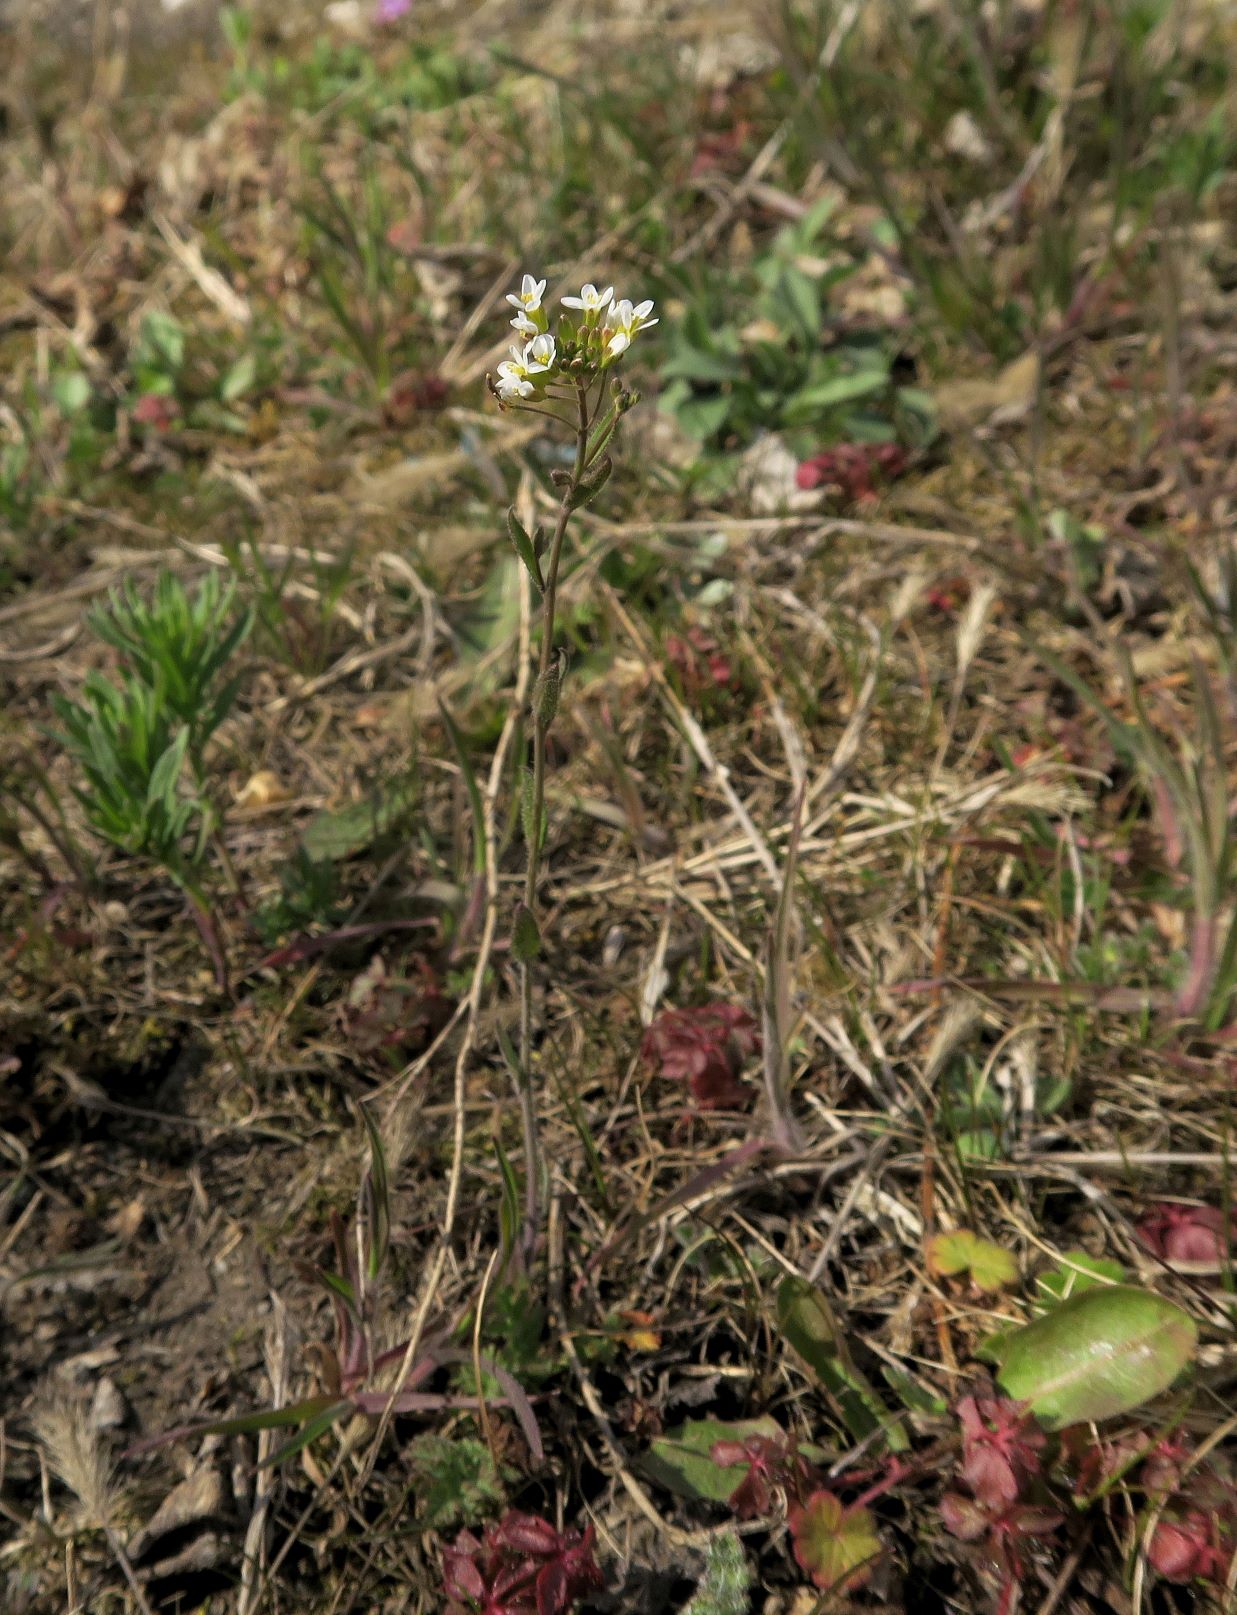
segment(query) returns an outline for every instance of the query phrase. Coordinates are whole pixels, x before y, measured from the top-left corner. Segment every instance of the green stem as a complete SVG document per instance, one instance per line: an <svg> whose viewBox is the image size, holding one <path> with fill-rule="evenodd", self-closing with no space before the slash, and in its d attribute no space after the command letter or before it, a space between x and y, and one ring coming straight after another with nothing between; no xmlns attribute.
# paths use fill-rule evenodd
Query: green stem
<svg viewBox="0 0 1237 1615"><path fill-rule="evenodd" d="M540 1221L541 1196L539 1143L532 1071L533 960L524 960L520 967L520 1031L518 1076L525 1149L525 1224L522 1240L526 1257L530 1257ZM550 672L554 658L555 617L560 564L566 532L578 486L585 469L590 425L587 386L578 382L576 389L578 417L575 461L569 482L564 488L546 564L542 628L537 684L541 687ZM535 697L533 720L533 760L531 834L527 844L523 901L535 921L537 917L537 895L545 795L545 758L547 726Z"/></svg>

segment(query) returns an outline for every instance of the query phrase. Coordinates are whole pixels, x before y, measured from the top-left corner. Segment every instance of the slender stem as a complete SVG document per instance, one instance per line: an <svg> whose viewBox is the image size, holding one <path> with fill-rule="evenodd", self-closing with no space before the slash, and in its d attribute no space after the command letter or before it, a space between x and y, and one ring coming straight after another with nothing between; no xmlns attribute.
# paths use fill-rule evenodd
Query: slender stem
<svg viewBox="0 0 1237 1615"><path fill-rule="evenodd" d="M558 579L565 536L579 483L585 469L590 422L587 385L577 382L576 393L578 415L576 453L570 480L564 488L546 564L538 680L534 695L531 835L527 842L523 901L536 921L537 891L544 812L546 735L548 729L538 696L553 665ZM532 961L524 960L520 967L520 1096L525 1148L525 1225L522 1238L526 1255L530 1257L540 1219L540 1156L532 1074Z"/></svg>

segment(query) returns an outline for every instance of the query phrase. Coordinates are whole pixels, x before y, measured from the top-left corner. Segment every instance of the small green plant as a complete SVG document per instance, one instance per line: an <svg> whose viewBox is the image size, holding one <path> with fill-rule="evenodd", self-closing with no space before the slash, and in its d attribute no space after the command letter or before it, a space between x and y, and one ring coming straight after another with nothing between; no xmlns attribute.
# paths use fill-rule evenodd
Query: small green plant
<svg viewBox="0 0 1237 1615"><path fill-rule="evenodd" d="M140 686L158 696L161 708L186 731L186 752L196 774L201 775L204 747L232 707L239 684L239 676L220 683L226 665L250 632L254 618L249 608L235 613L236 584L223 585L218 573L209 573L192 596L175 575L165 571L158 577L150 601L145 601L131 581L87 616L92 632L118 652Z"/></svg>
<svg viewBox="0 0 1237 1615"><path fill-rule="evenodd" d="M184 890L215 961L221 985L227 983L221 947L204 886L206 851L221 819L206 782L204 748L233 705L238 679L222 681L225 666L250 630L253 615L247 610L234 614L234 584L223 589L213 572L192 597L171 573L163 573L147 603L131 583L87 618L95 634L121 654L121 671L117 681L92 670L77 701L57 694L53 705L62 726L58 737L79 765L85 784L74 791L95 834L124 853L152 859Z"/></svg>
<svg viewBox="0 0 1237 1615"><path fill-rule="evenodd" d="M671 333L661 375L666 385L659 401L688 433L717 448L742 447L764 429L788 432L798 439L797 446L805 455L823 439L881 443L903 436L920 442L930 434L930 409L925 395L897 385L892 374L892 348L882 334L857 332L827 346L823 339L827 294L856 272L858 263L838 246L830 262L820 256L829 246L823 237L834 203L826 198L795 225L784 227L746 273L708 273L696 289L684 318ZM742 310L742 328L735 324L735 310Z"/></svg>
<svg viewBox="0 0 1237 1615"><path fill-rule="evenodd" d="M737 1531L732 1529L710 1538L705 1551L705 1566L695 1594L685 1610L683 1615L745 1615L750 1606L749 1596L754 1576Z"/></svg>
<svg viewBox="0 0 1237 1615"><path fill-rule="evenodd" d="M1192 733L1183 732L1171 715L1167 723L1175 732L1175 743L1169 744L1147 701L1127 652L1122 658L1125 686L1134 721L1117 718L1097 691L1056 657L1041 649L1042 657L1075 694L1101 717L1119 755L1134 762L1147 785L1170 869L1180 876L1188 891L1189 933L1186 972L1172 1003L1176 1015L1212 1033L1231 1022L1237 998L1237 850L1227 759L1233 693L1230 679L1218 693L1210 672L1195 658L1191 674L1196 715ZM1222 616L1217 607L1212 627L1222 626ZM1225 656L1225 640L1220 636L1220 654Z"/></svg>

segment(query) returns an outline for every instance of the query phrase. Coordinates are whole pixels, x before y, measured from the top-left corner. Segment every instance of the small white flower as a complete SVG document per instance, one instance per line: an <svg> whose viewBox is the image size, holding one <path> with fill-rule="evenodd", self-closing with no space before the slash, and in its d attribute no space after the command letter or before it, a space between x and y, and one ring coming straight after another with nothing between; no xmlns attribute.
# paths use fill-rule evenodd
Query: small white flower
<svg viewBox="0 0 1237 1615"><path fill-rule="evenodd" d="M607 345L607 352L610 357L618 358L631 344L631 334L625 330L619 330L611 336Z"/></svg>
<svg viewBox="0 0 1237 1615"><path fill-rule="evenodd" d="M583 311L586 316L596 316L609 305L613 297L614 286L607 287L603 292L599 292L594 284L586 282L579 297L564 296L561 300L563 306Z"/></svg>
<svg viewBox="0 0 1237 1615"><path fill-rule="evenodd" d="M553 368L556 360L556 346L554 337L546 332L535 337L525 348L522 358L523 365L527 373L532 374L547 371Z"/></svg>
<svg viewBox="0 0 1237 1615"><path fill-rule="evenodd" d="M522 365L509 361L503 361L498 367L496 387L500 398L506 401L533 396L535 389L533 382L528 379Z"/></svg>
<svg viewBox="0 0 1237 1615"><path fill-rule="evenodd" d="M532 338L539 334L539 329L535 321L522 311L514 317L510 323L517 333Z"/></svg>
<svg viewBox="0 0 1237 1615"><path fill-rule="evenodd" d="M530 274L524 273L520 293L507 294L506 299L511 305L529 315L541 307L541 301L547 283L545 279L537 280Z"/></svg>
<svg viewBox="0 0 1237 1615"><path fill-rule="evenodd" d="M608 322L621 331L625 331L630 338L642 330L659 323L658 319L649 317L654 306L653 299L647 299L634 306L629 299L624 298L614 304Z"/></svg>

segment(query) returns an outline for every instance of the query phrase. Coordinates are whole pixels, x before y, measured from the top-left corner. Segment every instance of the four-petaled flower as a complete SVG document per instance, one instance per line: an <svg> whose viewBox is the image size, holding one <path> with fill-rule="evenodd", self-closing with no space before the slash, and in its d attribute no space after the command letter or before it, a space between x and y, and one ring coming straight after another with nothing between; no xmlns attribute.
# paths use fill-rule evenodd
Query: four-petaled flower
<svg viewBox="0 0 1237 1615"><path fill-rule="evenodd" d="M541 333L521 350L516 344L510 347L512 358L498 365L497 391L503 400L532 397L538 385L532 378L547 374L554 366L556 355L554 337Z"/></svg>
<svg viewBox="0 0 1237 1615"><path fill-rule="evenodd" d="M520 293L507 294L506 300L517 309L527 314L539 310L547 282L544 278L538 281L531 274L524 273Z"/></svg>
<svg viewBox="0 0 1237 1615"><path fill-rule="evenodd" d="M613 298L614 289L612 285L600 293L594 283L586 283L582 288L580 297L564 296L561 300L563 306L583 311L586 317L596 316L610 304Z"/></svg>
<svg viewBox="0 0 1237 1615"><path fill-rule="evenodd" d="M618 357L629 347L634 336L641 331L659 323L658 318L649 318L654 305L652 298L633 306L629 299L624 298L613 304L607 319L607 327L612 333L607 344L607 353L612 357Z"/></svg>
<svg viewBox="0 0 1237 1615"><path fill-rule="evenodd" d="M531 338L539 334L539 328L535 321L522 311L510 321L512 327L520 334Z"/></svg>

